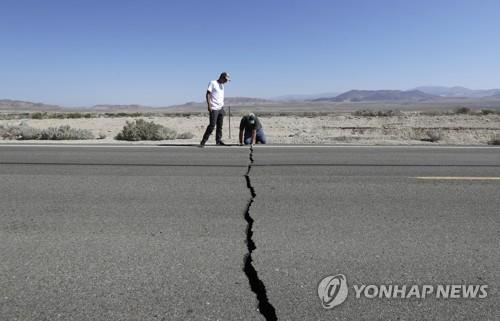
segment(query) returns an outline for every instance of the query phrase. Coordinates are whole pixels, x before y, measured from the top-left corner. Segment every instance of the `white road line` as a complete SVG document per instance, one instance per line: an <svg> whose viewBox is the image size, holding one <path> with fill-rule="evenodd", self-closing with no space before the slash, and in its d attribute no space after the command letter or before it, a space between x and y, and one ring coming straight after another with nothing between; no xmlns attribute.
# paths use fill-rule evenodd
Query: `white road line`
<svg viewBox="0 0 500 321"><path fill-rule="evenodd" d="M500 147L488 146L437 146L415 145L258 145L253 148L375 148L392 148L396 149L401 148L424 149L496 149L500 150Z"/></svg>
<svg viewBox="0 0 500 321"><path fill-rule="evenodd" d="M437 176L435 177L411 177L413 178L423 180L500 180L500 177L441 177Z"/></svg>

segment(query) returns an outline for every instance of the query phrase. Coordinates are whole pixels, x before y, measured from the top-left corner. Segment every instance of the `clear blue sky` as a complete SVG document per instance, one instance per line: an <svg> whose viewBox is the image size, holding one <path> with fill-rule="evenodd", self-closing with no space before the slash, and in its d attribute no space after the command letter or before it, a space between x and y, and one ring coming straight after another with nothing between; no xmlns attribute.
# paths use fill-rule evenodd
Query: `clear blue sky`
<svg viewBox="0 0 500 321"><path fill-rule="evenodd" d="M361 89L407 89L422 85L461 85L475 89L500 87L500 0L432 0L406 1L402 0L290 1L256 0L252 1L222 0L215 1L83 0L1 0L0 5L0 98L18 99L74 106L129 103L163 106L190 101L202 101L208 81L216 78L221 71L229 71L233 80L226 89L228 96L272 97L287 94L303 94Z"/></svg>

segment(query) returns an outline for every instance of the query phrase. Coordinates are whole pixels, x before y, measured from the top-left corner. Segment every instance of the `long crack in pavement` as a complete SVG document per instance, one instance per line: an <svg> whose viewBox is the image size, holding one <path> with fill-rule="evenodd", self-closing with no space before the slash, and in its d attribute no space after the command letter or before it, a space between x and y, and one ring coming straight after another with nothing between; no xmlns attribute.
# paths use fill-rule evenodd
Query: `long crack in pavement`
<svg viewBox="0 0 500 321"><path fill-rule="evenodd" d="M252 238L253 234L253 226L254 220L250 215L250 208L253 203L256 196L255 190L250 181L250 173L254 161L253 156L253 148L251 145L250 149L248 170L245 176L247 187L250 190L251 198L248 203L247 208L245 212L244 217L248 224L246 232L246 241L248 252L244 258L244 265L243 270L248 278L251 289L256 295L258 303L258 311L264 316L266 320L278 320L275 309L269 301L264 283L259 279L258 274L252 263L252 252L257 248Z"/></svg>

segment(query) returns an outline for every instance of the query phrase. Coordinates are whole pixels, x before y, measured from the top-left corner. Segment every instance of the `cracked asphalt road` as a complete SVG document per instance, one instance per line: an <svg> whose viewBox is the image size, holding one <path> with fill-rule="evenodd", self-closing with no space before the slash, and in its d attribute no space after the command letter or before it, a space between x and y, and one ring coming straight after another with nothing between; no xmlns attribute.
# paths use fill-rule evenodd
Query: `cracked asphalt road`
<svg viewBox="0 0 500 321"><path fill-rule="evenodd" d="M189 147L32 147L0 146L0 320L263 320L243 269L244 259L247 253L244 216L250 197L244 175L249 163L248 148L226 147L200 149ZM419 181L417 176L500 176L500 149L396 148L316 148L308 147L286 148L256 146L250 177L256 196L251 206L253 238L257 248L252 254L253 263L280 320L495 320L500 311L498 306L500 225L499 181ZM356 299L350 292L347 301L332 310L323 310L315 289L323 276L344 273L350 283L379 284L447 284L489 284L488 298L480 300L412 300Z"/></svg>
<svg viewBox="0 0 500 321"><path fill-rule="evenodd" d="M277 317L275 309L269 301L265 285L258 276L258 273L253 265L252 254L257 248L253 239L253 228L254 220L251 215L251 207L255 199L256 195L254 187L252 185L250 175L251 175L251 171L254 161L253 155L254 151L253 147L250 147L249 158L249 163L247 171L245 175L246 184L251 196L244 214L245 221L248 223L246 231L246 241L248 252L245 256L243 269L249 281L250 288L256 295L258 310L267 321L273 321L277 320Z"/></svg>

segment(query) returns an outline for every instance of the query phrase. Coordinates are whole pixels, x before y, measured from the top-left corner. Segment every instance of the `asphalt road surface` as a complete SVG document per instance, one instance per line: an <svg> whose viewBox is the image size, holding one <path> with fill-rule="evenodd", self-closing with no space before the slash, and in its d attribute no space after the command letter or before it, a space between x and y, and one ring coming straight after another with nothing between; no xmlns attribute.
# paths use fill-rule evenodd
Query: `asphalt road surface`
<svg viewBox="0 0 500 321"><path fill-rule="evenodd" d="M410 147L293 147L273 146L241 147L101 146L0 146L0 320L273 320L275 315L278 320L498 320L500 313L499 277L500 273L500 148ZM321 298L345 301L330 309L324 308L318 293L318 284L326 277L341 274L346 277L346 293L339 284ZM454 296L436 298L437 286L460 286ZM378 296L381 286L408 289L395 297ZM475 298L464 298L461 285L484 286ZM422 298L423 286L432 287L434 292ZM408 294L411 287L416 287L419 293Z"/></svg>

